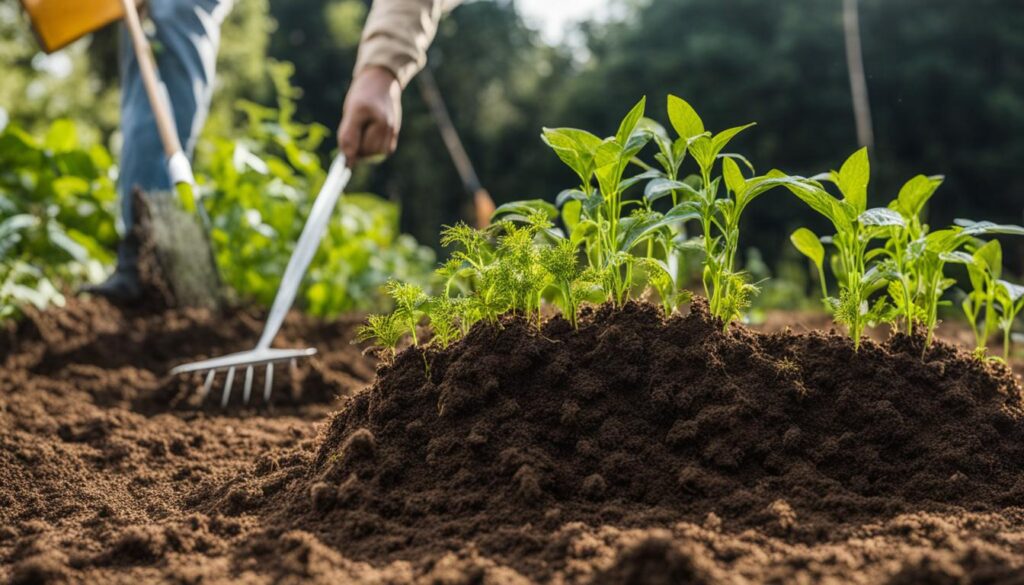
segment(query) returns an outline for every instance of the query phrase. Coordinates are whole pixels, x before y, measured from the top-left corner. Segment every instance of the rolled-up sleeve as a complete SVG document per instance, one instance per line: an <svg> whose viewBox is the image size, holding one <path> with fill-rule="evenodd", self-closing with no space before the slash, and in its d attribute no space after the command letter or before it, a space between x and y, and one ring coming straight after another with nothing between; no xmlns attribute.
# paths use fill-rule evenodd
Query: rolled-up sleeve
<svg viewBox="0 0 1024 585"><path fill-rule="evenodd" d="M436 34L439 21L444 12L458 4L460 0L374 0L363 31L355 69L355 75L367 67L378 66L390 70L404 88L426 64L427 51Z"/></svg>

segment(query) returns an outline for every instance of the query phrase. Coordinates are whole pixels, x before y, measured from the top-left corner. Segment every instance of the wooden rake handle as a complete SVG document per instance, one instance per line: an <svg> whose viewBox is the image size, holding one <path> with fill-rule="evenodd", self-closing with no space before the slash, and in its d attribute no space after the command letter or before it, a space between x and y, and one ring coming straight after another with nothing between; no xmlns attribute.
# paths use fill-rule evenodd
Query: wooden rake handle
<svg viewBox="0 0 1024 585"><path fill-rule="evenodd" d="M158 72L152 49L144 32L136 5L134 0L122 0L125 16L124 20L129 32L147 96L153 112L162 144L168 161L179 157L174 156L183 152L168 99L159 80Z"/></svg>

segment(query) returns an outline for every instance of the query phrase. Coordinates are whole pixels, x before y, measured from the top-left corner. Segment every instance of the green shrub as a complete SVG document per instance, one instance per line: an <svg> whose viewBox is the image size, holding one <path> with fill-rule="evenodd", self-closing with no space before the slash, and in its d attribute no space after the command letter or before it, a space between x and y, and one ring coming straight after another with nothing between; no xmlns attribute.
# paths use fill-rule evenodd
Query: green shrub
<svg viewBox="0 0 1024 585"><path fill-rule="evenodd" d="M102 146L85 144L79 138L75 124L67 120L56 120L41 139L31 136L14 124L7 125L0 133L0 319L16 315L19 307L29 303L41 309L51 302L63 303L62 290L104 277L104 267L113 261L113 248L117 240L115 225L116 194L115 187L116 171L111 157Z"/></svg>

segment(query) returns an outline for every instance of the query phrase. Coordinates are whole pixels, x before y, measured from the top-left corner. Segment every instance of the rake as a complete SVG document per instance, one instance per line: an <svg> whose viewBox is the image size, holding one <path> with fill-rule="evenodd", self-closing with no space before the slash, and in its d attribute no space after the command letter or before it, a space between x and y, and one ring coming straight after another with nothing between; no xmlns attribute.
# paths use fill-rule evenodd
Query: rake
<svg viewBox="0 0 1024 585"><path fill-rule="evenodd" d="M212 388L218 372L226 371L225 385L221 400L221 408L226 407L229 401L237 369L245 368L243 400L248 405L251 394L255 368L266 365L263 399L269 401L273 383L274 365L312 356L318 351L314 348L296 349L275 349L270 347L293 303L300 284L327 228L333 209L351 177L351 172L343 155L339 154L332 163L326 179L313 205L308 218L287 266L260 339L253 350L228 355L178 366L171 370L170 375L201 373L207 374L199 399L205 400Z"/></svg>

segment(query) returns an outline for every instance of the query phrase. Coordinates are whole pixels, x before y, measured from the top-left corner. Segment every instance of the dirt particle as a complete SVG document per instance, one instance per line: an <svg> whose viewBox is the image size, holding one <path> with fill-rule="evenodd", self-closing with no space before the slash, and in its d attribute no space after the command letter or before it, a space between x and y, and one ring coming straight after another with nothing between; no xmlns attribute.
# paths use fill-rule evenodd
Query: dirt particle
<svg viewBox="0 0 1024 585"><path fill-rule="evenodd" d="M564 426L571 428L573 428L577 426L579 422L580 406L575 400L567 400L562 404L560 418L560 423Z"/></svg>
<svg viewBox="0 0 1024 585"><path fill-rule="evenodd" d="M17 562L12 569L10 579L11 585L43 585L67 582L69 574L68 559L66 555L56 550L46 550L25 558Z"/></svg>
<svg viewBox="0 0 1024 585"><path fill-rule="evenodd" d="M354 461L369 460L374 458L376 454L376 440L372 432L364 428L360 428L353 432L344 443L342 448L343 457L350 461Z"/></svg>
<svg viewBox="0 0 1024 585"><path fill-rule="evenodd" d="M597 574L592 581L595 585L675 585L679 584L696 585L711 585L719 582L712 576L713 567L710 561L705 558L692 546L684 546L674 541L668 534L659 532L654 535L645 538L620 554L610 568Z"/></svg>
<svg viewBox="0 0 1024 585"><path fill-rule="evenodd" d="M310 496L313 509L322 512L327 511L334 507L337 494L337 487L326 482L317 482L312 485L310 489Z"/></svg>
<svg viewBox="0 0 1024 585"><path fill-rule="evenodd" d="M604 498L607 489L607 485L603 477L599 474L591 474L584 479L581 485L581 493L585 498L596 501Z"/></svg>
<svg viewBox="0 0 1024 585"><path fill-rule="evenodd" d="M162 529L154 524L128 527L117 537L105 556L105 561L109 564L133 564L152 563L164 557L167 544L165 535Z"/></svg>
<svg viewBox="0 0 1024 585"><path fill-rule="evenodd" d="M536 470L531 465L522 465L516 472L513 477L513 482L515 486L515 493L522 501L535 501L540 499L543 495L540 478Z"/></svg>
<svg viewBox="0 0 1024 585"><path fill-rule="evenodd" d="M797 523L797 515L787 501L779 499L771 503L768 508L767 512L776 526L784 531L789 531L795 528Z"/></svg>
<svg viewBox="0 0 1024 585"><path fill-rule="evenodd" d="M363 488L358 476L353 473L340 484L336 491L338 505L348 508L356 506L363 496L362 492Z"/></svg>

